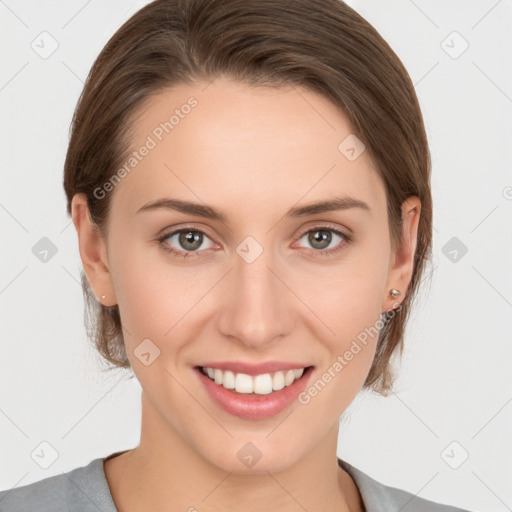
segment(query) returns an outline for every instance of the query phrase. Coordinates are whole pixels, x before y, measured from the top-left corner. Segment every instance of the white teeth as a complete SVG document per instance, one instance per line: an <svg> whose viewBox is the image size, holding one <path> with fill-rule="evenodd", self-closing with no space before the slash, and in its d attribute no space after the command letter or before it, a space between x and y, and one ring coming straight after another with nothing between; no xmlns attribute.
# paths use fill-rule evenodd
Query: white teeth
<svg viewBox="0 0 512 512"><path fill-rule="evenodd" d="M219 369L215 369L214 372L214 379L216 384L222 385L223 381L223 374L222 370Z"/></svg>
<svg viewBox="0 0 512 512"><path fill-rule="evenodd" d="M212 368L206 367L201 370L207 374L210 379L214 380L216 384L221 385L227 389L232 389L239 393L250 394L250 393L263 394L269 394L273 391L278 391L291 384L303 375L304 368L298 369L292 369L285 372L279 370L273 374L268 373L255 376L254 377L243 373L236 374L229 370L225 371Z"/></svg>
<svg viewBox="0 0 512 512"><path fill-rule="evenodd" d="M294 370L295 374L295 377L296 379L301 377L304 371L304 368L300 368L302 369L296 369Z"/></svg>
<svg viewBox="0 0 512 512"><path fill-rule="evenodd" d="M238 373L235 378L235 390L239 393L253 393L253 380L251 376L242 373Z"/></svg>
<svg viewBox="0 0 512 512"><path fill-rule="evenodd" d="M234 389L235 387L235 376L233 372L228 370L224 372L223 377L223 381L222 385L227 389Z"/></svg>
<svg viewBox="0 0 512 512"><path fill-rule="evenodd" d="M260 394L269 394L273 391L272 383L272 379L270 374L265 374L261 375L254 376L254 392Z"/></svg>
<svg viewBox="0 0 512 512"><path fill-rule="evenodd" d="M274 375L272 383L272 386L274 390L279 390L285 387L285 382L284 375L282 371L277 371Z"/></svg>
<svg viewBox="0 0 512 512"><path fill-rule="evenodd" d="M291 384L295 379L295 373L293 369L289 370L288 370L284 378L285 386L287 386Z"/></svg>

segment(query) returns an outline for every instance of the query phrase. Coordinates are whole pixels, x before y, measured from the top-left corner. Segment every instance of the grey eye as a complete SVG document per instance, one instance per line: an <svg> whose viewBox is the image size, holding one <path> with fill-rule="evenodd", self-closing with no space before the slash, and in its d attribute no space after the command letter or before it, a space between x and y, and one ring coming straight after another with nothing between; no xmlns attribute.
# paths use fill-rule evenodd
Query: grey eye
<svg viewBox="0 0 512 512"><path fill-rule="evenodd" d="M307 241L313 249L323 250L333 248L329 246L333 239L336 243L336 238L339 238L338 243L342 240L342 236L336 233L334 230L326 228L318 229L320 228L316 228L309 231L302 236L301 240L307 236Z"/></svg>

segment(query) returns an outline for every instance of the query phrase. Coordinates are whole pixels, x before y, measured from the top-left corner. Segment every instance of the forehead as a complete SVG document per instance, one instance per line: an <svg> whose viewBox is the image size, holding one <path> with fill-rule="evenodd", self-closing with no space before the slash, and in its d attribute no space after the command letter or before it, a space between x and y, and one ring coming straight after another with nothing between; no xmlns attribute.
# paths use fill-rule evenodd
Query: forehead
<svg viewBox="0 0 512 512"><path fill-rule="evenodd" d="M162 91L147 100L132 121L133 134L130 151L135 153L124 177L116 187L113 202L133 213L149 201L165 197L176 197L216 205L221 209L238 208L237 212L282 208L288 210L291 205L347 194L369 203L377 210L385 207L385 191L366 150L355 159L349 159L343 151L346 145L343 141L353 141L352 129L345 115L323 96L304 88L295 87L251 87L226 79L218 79L213 82L178 86Z"/></svg>

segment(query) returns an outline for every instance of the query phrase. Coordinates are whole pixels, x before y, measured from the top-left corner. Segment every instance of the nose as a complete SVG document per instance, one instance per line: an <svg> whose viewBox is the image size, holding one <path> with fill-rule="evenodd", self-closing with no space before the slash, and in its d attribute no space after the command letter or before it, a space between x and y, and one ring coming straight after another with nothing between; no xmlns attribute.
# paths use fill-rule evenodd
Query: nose
<svg viewBox="0 0 512 512"><path fill-rule="evenodd" d="M222 292L223 296L220 301L218 319L218 328L222 335L233 338L250 348L264 351L274 342L290 333L296 317L293 313L293 304L297 299L287 286L285 272L280 272L269 255L270 251L263 251L255 260L250 263L236 253L234 260L234 267L229 273Z"/></svg>

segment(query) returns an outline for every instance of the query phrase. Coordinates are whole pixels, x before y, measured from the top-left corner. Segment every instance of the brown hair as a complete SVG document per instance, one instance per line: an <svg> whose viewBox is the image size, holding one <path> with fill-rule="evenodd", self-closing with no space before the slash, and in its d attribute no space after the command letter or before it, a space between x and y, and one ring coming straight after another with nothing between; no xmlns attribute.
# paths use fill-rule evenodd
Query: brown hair
<svg viewBox="0 0 512 512"><path fill-rule="evenodd" d="M130 125L146 99L174 85L213 80L221 75L251 85L281 86L290 84L307 88L326 97L347 116L353 132L364 144L385 186L392 249L401 242L401 204L407 197L417 195L422 203L413 273L409 289L402 291L403 301L381 327L375 357L363 387L388 396L395 376L390 364L393 353L402 353L405 325L426 264L431 256L432 230L432 202L430 188L430 154L421 112L411 79L398 57L375 29L354 10L339 0L298 0L290 1L260 0L156 0L143 7L121 26L108 42L92 66L73 116L69 146L65 162L63 183L67 199L67 211L71 216L71 200L76 193L83 193L87 198L91 219L106 238L111 194L100 200L93 192L108 181L129 154ZM116 367L130 368L124 344L118 306L106 307L98 303L82 270L82 283L86 305L86 328L101 355Z"/></svg>

